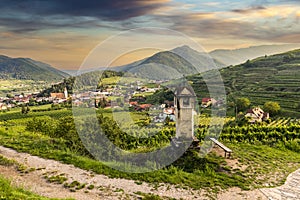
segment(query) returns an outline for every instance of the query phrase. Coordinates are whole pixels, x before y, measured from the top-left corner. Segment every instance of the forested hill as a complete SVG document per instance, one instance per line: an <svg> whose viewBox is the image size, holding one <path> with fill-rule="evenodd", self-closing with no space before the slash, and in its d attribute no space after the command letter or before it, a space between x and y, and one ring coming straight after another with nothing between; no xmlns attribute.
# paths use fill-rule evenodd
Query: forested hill
<svg viewBox="0 0 300 200"><path fill-rule="evenodd" d="M29 58L11 58L7 56L0 55L0 79L4 79L9 80L9 79L30 80L40 81L53 82L62 81L64 78L69 76L68 74L59 70L54 68L48 64L33 60Z"/></svg>
<svg viewBox="0 0 300 200"><path fill-rule="evenodd" d="M244 97L250 98L252 106L262 105L268 101L274 101L280 103L282 110L282 115L293 117L300 117L300 105L299 101L300 95L300 50L295 50L290 52L268 56L264 56L244 63L239 65L227 67L220 70L226 89L227 97L229 103L233 103L235 98ZM190 79L193 83L195 89L199 96L206 96L208 95L205 83L203 81L199 75L195 76L191 76Z"/></svg>
<svg viewBox="0 0 300 200"><path fill-rule="evenodd" d="M63 92L65 87L71 95L73 92L72 93L74 82L76 82L77 86L78 87L82 86L89 87L89 85L91 89L93 89L97 88L97 84L96 86L95 83L99 83L101 79L106 78L118 76L123 76L124 72L118 72L107 70L105 71L97 71L85 73L75 77L69 77L65 79L64 80L64 81L58 84L52 86L40 92L39 96L49 96L51 92L52 93Z"/></svg>
<svg viewBox="0 0 300 200"><path fill-rule="evenodd" d="M138 76L138 77L150 79L155 80L167 80L176 79L182 77L182 75L187 75L202 72L216 68L220 68L225 67L225 65L211 58L208 54L203 52L199 52L185 45L185 46L178 47L172 50L159 52L150 57L132 63L124 66L113 68L111 69L120 71L129 72Z"/></svg>

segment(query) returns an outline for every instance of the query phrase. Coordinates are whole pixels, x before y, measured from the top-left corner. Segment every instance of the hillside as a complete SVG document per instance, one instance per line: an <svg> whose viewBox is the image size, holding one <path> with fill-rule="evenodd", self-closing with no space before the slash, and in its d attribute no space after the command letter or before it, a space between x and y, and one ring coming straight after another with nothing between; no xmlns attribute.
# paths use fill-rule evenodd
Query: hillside
<svg viewBox="0 0 300 200"><path fill-rule="evenodd" d="M71 76L71 77L66 78L61 82L43 90L39 93L39 96L50 96L50 93L54 93L63 92L65 87L71 95L73 92L74 83L76 83L76 89L83 89L81 88L88 89L86 88L93 89L94 89L100 86L95 84L100 82L98 81L104 78L115 77L121 77L123 76L123 72L118 72L106 70L107 71L99 71L89 72L82 74L79 75L75 77Z"/></svg>
<svg viewBox="0 0 300 200"><path fill-rule="evenodd" d="M236 66L227 67L220 70L223 80L225 84L228 102L233 102L234 99L241 97L246 97L250 99L253 105L251 106L262 105L267 101L275 101L281 104L282 110L282 115L293 117L300 117L300 106L299 102L300 94L300 50L295 50L289 52L270 56L266 56L255 59ZM199 75L189 77L192 82L193 80L194 88L201 98L208 95L206 86Z"/></svg>
<svg viewBox="0 0 300 200"><path fill-rule="evenodd" d="M249 58L249 60L254 59L258 57L268 55L272 55L289 51L300 48L300 44L285 44L281 45L272 45L252 46L247 48L233 49L235 50L221 49L215 50L209 53L211 57L227 66L240 64L247 61Z"/></svg>
<svg viewBox="0 0 300 200"><path fill-rule="evenodd" d="M170 51L165 51L157 53L150 57L130 64L115 68L113 70L122 71L127 71L137 75L138 76L144 78L159 80L163 80L174 79L182 77L182 75L188 75L206 71L212 69L216 67L220 68L226 66L215 60L213 61L208 54L199 52L187 46L182 46L174 49Z"/></svg>
<svg viewBox="0 0 300 200"><path fill-rule="evenodd" d="M0 79L7 79L5 80L13 79L24 80L45 81L50 82L59 81L68 76L70 76L68 74L52 67L48 64L33 60L29 58L11 58L6 56L0 55Z"/></svg>

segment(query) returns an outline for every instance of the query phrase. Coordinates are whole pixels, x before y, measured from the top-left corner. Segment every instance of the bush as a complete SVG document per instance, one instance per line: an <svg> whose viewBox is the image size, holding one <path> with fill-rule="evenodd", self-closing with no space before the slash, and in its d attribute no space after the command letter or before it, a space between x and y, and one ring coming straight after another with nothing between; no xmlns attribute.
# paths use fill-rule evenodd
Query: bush
<svg viewBox="0 0 300 200"><path fill-rule="evenodd" d="M27 122L26 129L27 130L33 132L38 132L42 133L51 137L53 137L55 133L57 124L55 119L54 121L51 117L45 116L37 118L34 117L31 121Z"/></svg>

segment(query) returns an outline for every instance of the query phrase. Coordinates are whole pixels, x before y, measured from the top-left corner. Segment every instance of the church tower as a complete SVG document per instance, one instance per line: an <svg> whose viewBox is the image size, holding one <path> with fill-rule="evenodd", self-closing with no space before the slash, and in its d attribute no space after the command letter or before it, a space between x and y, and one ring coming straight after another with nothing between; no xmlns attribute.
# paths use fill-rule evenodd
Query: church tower
<svg viewBox="0 0 300 200"><path fill-rule="evenodd" d="M68 92L66 86L64 89L64 96L66 100L68 97Z"/></svg>
<svg viewBox="0 0 300 200"><path fill-rule="evenodd" d="M196 96L192 87L190 86L181 86L176 88L175 94L174 101L176 120L176 138L190 138L194 136L194 119L196 103Z"/></svg>

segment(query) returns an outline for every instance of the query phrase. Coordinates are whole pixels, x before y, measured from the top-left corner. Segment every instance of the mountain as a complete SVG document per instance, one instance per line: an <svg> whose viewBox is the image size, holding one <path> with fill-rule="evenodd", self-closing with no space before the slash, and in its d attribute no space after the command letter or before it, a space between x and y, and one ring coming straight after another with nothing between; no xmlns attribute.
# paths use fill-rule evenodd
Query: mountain
<svg viewBox="0 0 300 200"><path fill-rule="evenodd" d="M236 66L230 66L219 70L220 71L226 90L228 102L234 102L234 99L241 97L248 97L252 103L252 106L261 106L268 101L275 101L279 103L282 108L282 115L293 117L300 117L300 105L299 101L300 95L300 49L298 50L291 51L284 53L267 56L263 56ZM193 87L199 98L207 97L209 94L205 83L200 75L190 76L189 79L193 83Z"/></svg>
<svg viewBox="0 0 300 200"><path fill-rule="evenodd" d="M51 82L56 81L60 81L64 78L69 76L68 74L57 69L56 69L49 65L45 63L33 60L29 58L11 58L7 56L0 55L0 79L14 79L27 80L44 81Z"/></svg>
<svg viewBox="0 0 300 200"><path fill-rule="evenodd" d="M181 46L183 47L178 47L170 51L159 52L150 57L144 59L130 64L119 67L112 69L119 71L124 71L132 73L140 77L145 78L158 80L162 80L175 79L182 77L183 75L187 75L194 74L206 71L216 67L220 68L225 66L216 60L212 60L209 55L205 53L201 53L187 46Z"/></svg>
<svg viewBox="0 0 300 200"><path fill-rule="evenodd" d="M286 44L282 45L271 45L253 46L251 47L232 50L226 50L218 49L220 50L215 50L209 53L211 57L217 60L227 66L240 64L249 60L262 56L268 55L272 55L285 52L296 49L300 48L300 44Z"/></svg>

